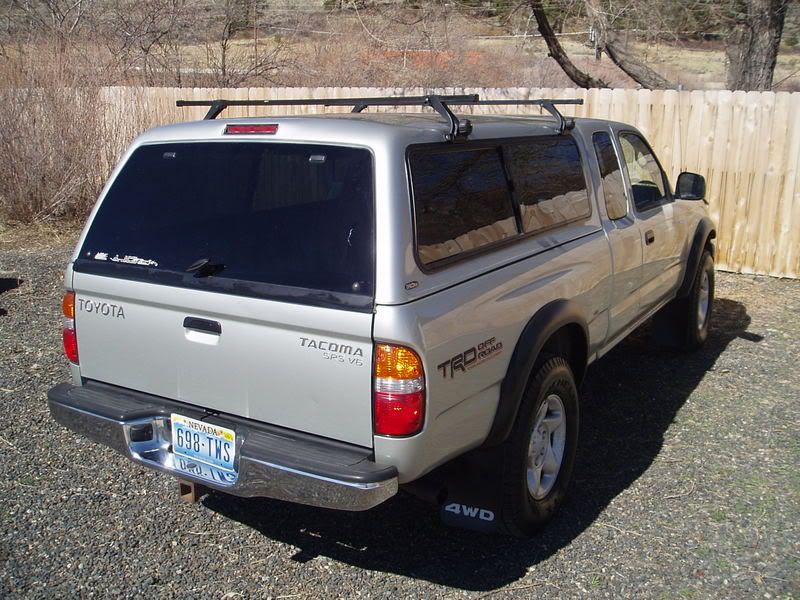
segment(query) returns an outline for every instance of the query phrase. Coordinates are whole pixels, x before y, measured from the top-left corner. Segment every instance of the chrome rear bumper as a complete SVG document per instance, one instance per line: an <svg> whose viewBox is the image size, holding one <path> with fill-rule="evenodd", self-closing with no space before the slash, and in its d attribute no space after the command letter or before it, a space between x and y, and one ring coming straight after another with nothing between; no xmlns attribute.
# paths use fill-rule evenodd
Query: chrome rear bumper
<svg viewBox="0 0 800 600"><path fill-rule="evenodd" d="M369 450L230 416L213 414L196 407L104 384L93 382L83 386L60 384L47 392L51 415L57 422L86 437L116 450L139 464L237 496L274 498L315 506L354 511L367 510L395 495L398 489L397 470L393 467L381 467L372 462ZM170 416L177 413L236 430L237 442L236 473L221 473L213 480L192 473L192 463L172 453Z"/></svg>

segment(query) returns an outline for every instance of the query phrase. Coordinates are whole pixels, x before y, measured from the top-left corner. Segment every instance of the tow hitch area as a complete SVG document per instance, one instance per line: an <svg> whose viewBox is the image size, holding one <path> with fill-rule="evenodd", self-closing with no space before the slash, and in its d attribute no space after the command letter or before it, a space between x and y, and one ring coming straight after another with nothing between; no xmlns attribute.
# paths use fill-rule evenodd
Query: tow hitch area
<svg viewBox="0 0 800 600"><path fill-rule="evenodd" d="M182 501L188 503L197 503L201 498L201 497L210 492L210 489L198 484L188 481L180 480L178 481L179 487L179 493Z"/></svg>

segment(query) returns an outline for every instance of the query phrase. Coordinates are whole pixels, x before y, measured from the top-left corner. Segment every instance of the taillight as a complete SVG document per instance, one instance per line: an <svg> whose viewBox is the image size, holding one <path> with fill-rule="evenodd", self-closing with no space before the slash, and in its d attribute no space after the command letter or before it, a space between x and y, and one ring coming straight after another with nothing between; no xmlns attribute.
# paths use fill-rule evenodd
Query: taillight
<svg viewBox="0 0 800 600"><path fill-rule="evenodd" d="M64 351L68 359L73 363L79 364L78 353L77 339L75 327L75 295L73 291L69 291L64 294L62 303L63 323L63 335L62 335Z"/></svg>
<svg viewBox="0 0 800 600"><path fill-rule="evenodd" d="M422 362L414 351L406 347L387 344L376 345L374 367L374 430L377 435L408 436L418 433L423 428L425 413L425 383Z"/></svg>
<svg viewBox="0 0 800 600"><path fill-rule="evenodd" d="M229 135L232 134L276 134L278 130L278 124L240 124L238 125L230 124L226 126L224 133Z"/></svg>

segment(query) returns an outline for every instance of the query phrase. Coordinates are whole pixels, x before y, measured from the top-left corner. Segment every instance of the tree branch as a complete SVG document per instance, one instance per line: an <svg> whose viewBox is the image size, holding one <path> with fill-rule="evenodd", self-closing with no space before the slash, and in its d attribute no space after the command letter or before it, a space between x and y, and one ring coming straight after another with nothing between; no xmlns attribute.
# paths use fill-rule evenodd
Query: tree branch
<svg viewBox="0 0 800 600"><path fill-rule="evenodd" d="M577 85L584 88L605 88L609 87L607 83L600 79L596 79L579 69L571 60L559 42L546 16L541 0L530 0L530 6L533 14L537 22L538 29L545 41L549 51L549 55L556 60L566 75Z"/></svg>
<svg viewBox="0 0 800 600"><path fill-rule="evenodd" d="M641 86L650 89L666 89L678 87L674 84L650 68L633 54L627 50L624 43L620 42L615 32L610 25L606 16L600 4L600 0L585 0L587 12L597 31L598 41L598 46L605 51L614 63L624 72Z"/></svg>

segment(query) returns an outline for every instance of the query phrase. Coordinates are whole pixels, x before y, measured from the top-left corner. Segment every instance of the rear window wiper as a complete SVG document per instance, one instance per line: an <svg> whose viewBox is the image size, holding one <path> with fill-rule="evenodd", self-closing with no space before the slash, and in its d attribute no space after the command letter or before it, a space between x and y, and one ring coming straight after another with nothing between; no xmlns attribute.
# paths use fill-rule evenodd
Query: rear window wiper
<svg viewBox="0 0 800 600"><path fill-rule="evenodd" d="M221 263L212 263L209 258L201 258L194 262L185 269L186 272L191 273L195 273L195 277L206 277L218 274L225 269L225 265Z"/></svg>

